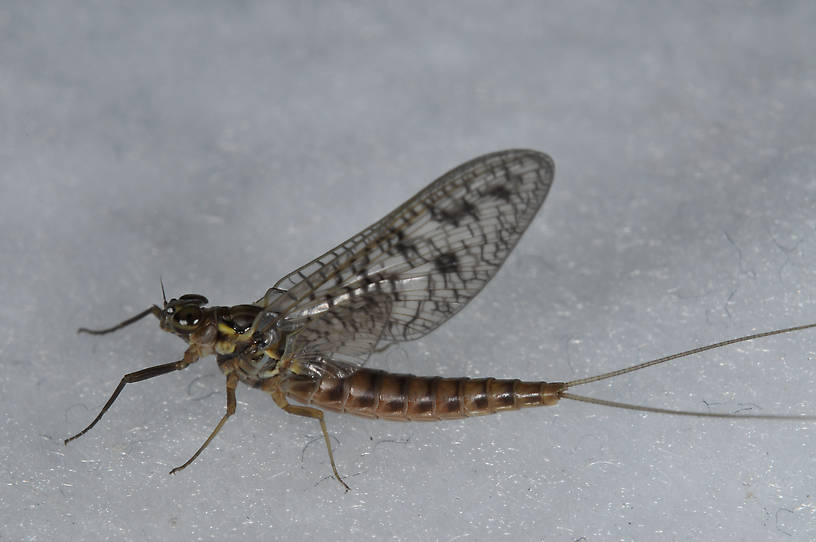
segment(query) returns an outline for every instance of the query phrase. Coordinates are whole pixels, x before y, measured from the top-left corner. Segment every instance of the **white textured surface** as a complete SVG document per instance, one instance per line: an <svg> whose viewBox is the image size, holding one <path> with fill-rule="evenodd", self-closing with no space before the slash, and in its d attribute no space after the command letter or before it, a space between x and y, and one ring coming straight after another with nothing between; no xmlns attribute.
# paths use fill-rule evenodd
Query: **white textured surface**
<svg viewBox="0 0 816 542"><path fill-rule="evenodd" d="M238 413L196 463L175 477L166 473L197 449L224 410L223 379L211 359L178 373L129 387L95 430L66 448L61 440L89 422L124 372L180 358L184 345L147 321L102 339L74 334L76 327L109 325L159 300L160 275L172 295L198 291L220 305L254 301L280 276L371 223L450 167L484 152L518 146L544 150L556 158L557 176L547 204L499 275L473 304L428 339L395 351L372 365L427 374L568 379L593 374L724 338L816 320L816 12L811 2L661 5L649 2L542 8L540 3L357 4L149 3L122 5L56 2L33 8L27 2L0 9L0 357L2 364L0 539L263 540L480 540L504 538L560 540L812 540L816 534L816 423L736 422L645 415L576 404L443 424L396 424L329 415L339 467L354 490L346 495L331 478L317 424L282 413L263 393L240 387ZM808 332L724 350L575 391L670 408L735 410L748 403L766 412L815 414L816 334Z"/></svg>

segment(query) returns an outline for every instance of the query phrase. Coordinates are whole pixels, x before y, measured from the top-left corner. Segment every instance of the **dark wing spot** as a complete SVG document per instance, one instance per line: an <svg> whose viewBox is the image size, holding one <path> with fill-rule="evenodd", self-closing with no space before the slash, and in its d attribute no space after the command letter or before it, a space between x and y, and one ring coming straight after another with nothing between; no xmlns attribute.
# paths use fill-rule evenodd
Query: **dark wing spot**
<svg viewBox="0 0 816 542"><path fill-rule="evenodd" d="M443 253L436 257L434 261L434 264L437 270L443 274L454 273L458 271L458 259L456 255L448 252L449 253Z"/></svg>
<svg viewBox="0 0 816 542"><path fill-rule="evenodd" d="M485 192L486 197L491 197L505 201L509 201L511 196L511 192L503 185L498 184L492 187Z"/></svg>
<svg viewBox="0 0 816 542"><path fill-rule="evenodd" d="M415 243L405 239L401 239L395 244L395 248L410 265L417 265L416 259L423 260Z"/></svg>
<svg viewBox="0 0 816 542"><path fill-rule="evenodd" d="M472 203L466 200L462 200L462 211L464 215L470 215L474 220L478 220L478 208Z"/></svg>
<svg viewBox="0 0 816 542"><path fill-rule="evenodd" d="M471 202L462 199L452 206L448 208L443 208L435 207L431 208L431 214L434 220L440 222L449 223L455 226L459 225L460 220L469 215L475 220L478 220L478 208Z"/></svg>
<svg viewBox="0 0 816 542"><path fill-rule="evenodd" d="M510 187L511 190L516 190L524 184L524 179L520 174L507 171L506 176L505 185Z"/></svg>

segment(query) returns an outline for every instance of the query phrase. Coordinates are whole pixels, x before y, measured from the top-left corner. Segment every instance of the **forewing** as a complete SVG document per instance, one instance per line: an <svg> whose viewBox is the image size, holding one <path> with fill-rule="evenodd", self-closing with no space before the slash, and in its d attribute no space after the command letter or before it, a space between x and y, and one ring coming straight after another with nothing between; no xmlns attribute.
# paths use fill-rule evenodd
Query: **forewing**
<svg viewBox="0 0 816 542"><path fill-rule="evenodd" d="M379 349L397 341L412 340L427 334L464 307L492 278L529 224L546 197L554 176L554 164L546 154L528 150L508 150L481 156L448 172L379 221L330 251L283 278L257 303L265 308L256 320L256 329L264 332L283 318L295 326L309 318L315 329L331 329L340 335L347 329L337 320L348 317L355 322L364 321L364 316L356 313L373 311L383 320L376 345ZM352 341L363 351L370 343L366 341ZM328 317L326 324L313 323Z"/></svg>

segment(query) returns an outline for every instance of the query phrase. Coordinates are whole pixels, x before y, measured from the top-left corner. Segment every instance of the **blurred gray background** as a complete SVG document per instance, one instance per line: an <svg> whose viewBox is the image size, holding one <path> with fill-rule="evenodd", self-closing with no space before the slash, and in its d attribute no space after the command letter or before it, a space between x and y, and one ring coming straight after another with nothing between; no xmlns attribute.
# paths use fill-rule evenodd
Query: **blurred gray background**
<svg viewBox="0 0 816 542"><path fill-rule="evenodd" d="M812 540L816 535L815 423L707 420L628 412L565 401L557 407L440 424L399 424L328 414L338 467L354 490L346 495L332 478L317 423L285 414L262 392L239 387L237 413L196 463L175 477L167 474L195 451L224 412L224 379L210 358L184 371L128 387L98 427L66 448L61 440L87 425L124 373L180 358L184 345L148 320L106 337L77 336L77 326L108 326L160 300L160 276L170 294L203 293L215 304L250 303L285 274L373 222L445 171L481 153L515 146L550 152L557 164L556 180L545 207L497 277L470 306L436 333L371 360L371 366L411 373L563 380L587 376L722 339L816 320L816 8L812 2L621 3L463 2L277 3L247 2L7 2L0 6L0 378L2 483L0 487L0 539L318 540ZM740 345L574 391L665 408L760 413L815 413L816 335L813 331Z"/></svg>

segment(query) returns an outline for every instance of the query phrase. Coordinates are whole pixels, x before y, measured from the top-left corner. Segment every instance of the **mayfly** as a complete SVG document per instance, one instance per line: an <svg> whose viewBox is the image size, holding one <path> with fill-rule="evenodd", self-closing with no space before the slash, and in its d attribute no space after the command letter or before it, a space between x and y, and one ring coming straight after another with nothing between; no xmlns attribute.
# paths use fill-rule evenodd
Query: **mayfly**
<svg viewBox="0 0 816 542"><path fill-rule="evenodd" d="M506 150L480 156L448 172L373 225L286 276L252 304L206 307L208 300L202 295L188 294L167 301L163 288L163 306L155 305L109 329L78 331L97 335L113 332L152 314L159 320L161 328L184 339L189 345L181 360L150 367L125 375L92 423L64 443L78 438L96 425L126 385L185 368L202 357L213 354L226 378L226 412L206 440L188 461L170 472L175 473L191 464L212 440L236 409L236 388L239 381L269 393L276 404L288 413L316 419L320 425L334 476L348 490L336 467L322 409L375 418L409 421L454 419L528 407L552 405L565 398L625 408L686 415L791 419L813 419L808 417L698 413L637 406L574 395L568 389L741 341L816 327L812 324L751 335L698 348L596 376L565 382L539 382L503 379L423 377L385 372L364 366L369 356L397 343L422 338L463 308L493 277L543 204L554 178L554 163L548 155L533 150Z"/></svg>

